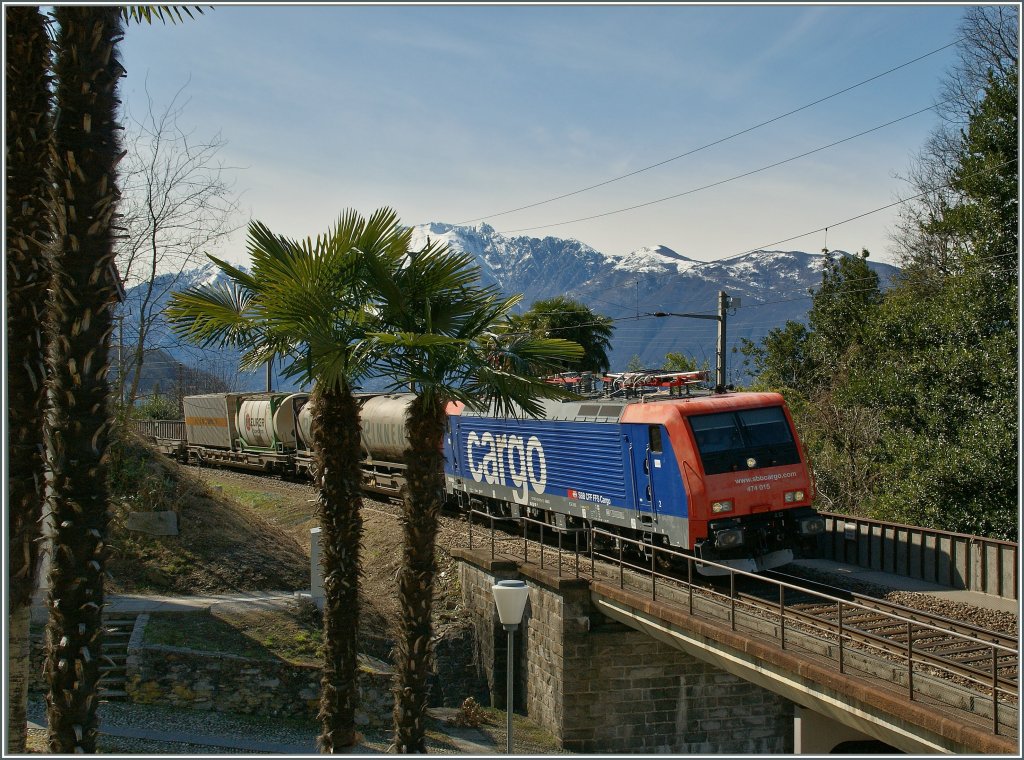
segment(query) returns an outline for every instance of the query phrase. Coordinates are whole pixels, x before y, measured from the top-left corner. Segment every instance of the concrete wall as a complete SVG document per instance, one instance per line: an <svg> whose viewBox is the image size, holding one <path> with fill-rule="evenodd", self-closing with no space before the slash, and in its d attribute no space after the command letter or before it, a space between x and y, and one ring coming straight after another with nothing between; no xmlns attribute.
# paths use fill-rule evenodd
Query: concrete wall
<svg viewBox="0 0 1024 760"><path fill-rule="evenodd" d="M903 754L900 750L876 740L854 729L812 711L797 706L795 710L794 727L794 754L819 755L836 753L847 754Z"/></svg>
<svg viewBox="0 0 1024 760"><path fill-rule="evenodd" d="M826 532L819 537L819 555L824 558L918 579L958 589L966 589L1013 599L1018 599L1017 559L1018 545L1014 543L840 515L823 514L826 520Z"/></svg>
<svg viewBox="0 0 1024 760"><path fill-rule="evenodd" d="M606 619L592 608L587 581L555 577L533 568L524 568L521 576L531 588L522 632L516 634L515 706L556 735L567 750L592 753L793 753L793 703L632 629ZM515 576L515 564L506 562L476 563L462 561L460 571L465 604L473 618L494 706L504 706L507 637L497 622L490 588L496 580Z"/></svg>

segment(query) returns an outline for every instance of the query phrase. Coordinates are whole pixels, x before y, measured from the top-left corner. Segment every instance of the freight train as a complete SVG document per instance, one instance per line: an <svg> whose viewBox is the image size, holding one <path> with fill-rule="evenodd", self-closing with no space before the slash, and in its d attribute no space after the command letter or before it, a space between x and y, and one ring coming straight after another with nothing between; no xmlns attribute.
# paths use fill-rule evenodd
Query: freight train
<svg viewBox="0 0 1024 760"><path fill-rule="evenodd" d="M548 523L560 531L583 531L592 526L645 544L675 549L737 569L759 572L783 565L812 548L825 523L811 505L814 487L808 463L783 398L775 393L725 392L692 393L680 394L629 392L565 401L543 401L540 416L503 416L450 403L444 447L446 495L452 505L510 519L526 517ZM313 470L308 393L230 393L185 397L182 431L154 438L166 453L188 462L259 470L289 476L309 476ZM360 394L364 489L398 497L404 485L403 452L407 447L405 420L411 394ZM697 566L702 573L714 574L710 566Z"/></svg>

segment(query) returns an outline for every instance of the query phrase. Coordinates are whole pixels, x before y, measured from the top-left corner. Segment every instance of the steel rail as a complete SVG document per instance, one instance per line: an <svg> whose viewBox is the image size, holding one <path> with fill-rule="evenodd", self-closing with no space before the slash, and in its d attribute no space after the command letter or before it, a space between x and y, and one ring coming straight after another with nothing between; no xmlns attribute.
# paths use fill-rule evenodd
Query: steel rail
<svg viewBox="0 0 1024 760"><path fill-rule="evenodd" d="M777 571L769 571L763 575L768 578L779 577L792 579L803 587L816 589L827 595L838 597L842 595L858 601L865 606L874 607L884 611L889 610L895 611L903 617L923 622L927 622L947 630L953 630L978 638L989 636L995 637L995 642L1012 648L1017 642L1017 638L1009 635L932 613L926 612L892 602L884 601L859 593L845 590L817 581L809 580Z"/></svg>

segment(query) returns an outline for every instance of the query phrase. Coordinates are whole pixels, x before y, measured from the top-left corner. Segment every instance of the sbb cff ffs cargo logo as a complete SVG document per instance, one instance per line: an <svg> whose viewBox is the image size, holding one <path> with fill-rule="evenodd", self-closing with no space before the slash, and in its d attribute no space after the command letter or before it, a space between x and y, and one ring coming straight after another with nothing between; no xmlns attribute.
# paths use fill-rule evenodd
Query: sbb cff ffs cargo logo
<svg viewBox="0 0 1024 760"><path fill-rule="evenodd" d="M516 503L526 504L530 487L538 494L544 493L547 482L546 458L542 444L536 436L531 436L527 439L517 435L493 434L487 431L481 435L474 431L469 433L467 440L467 464L474 481L513 488L513 497Z"/></svg>

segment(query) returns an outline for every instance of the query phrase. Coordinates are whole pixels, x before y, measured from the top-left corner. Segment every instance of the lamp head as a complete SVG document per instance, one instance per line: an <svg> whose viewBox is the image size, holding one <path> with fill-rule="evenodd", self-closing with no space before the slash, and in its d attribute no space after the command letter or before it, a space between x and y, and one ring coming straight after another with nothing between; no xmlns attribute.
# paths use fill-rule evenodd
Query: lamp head
<svg viewBox="0 0 1024 760"><path fill-rule="evenodd" d="M521 624L529 594L529 588L523 580L501 580L491 587L500 620L503 625L511 625L515 626Z"/></svg>

